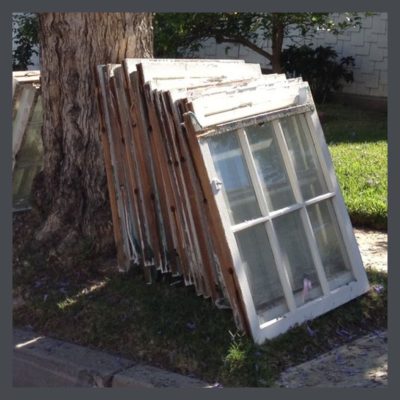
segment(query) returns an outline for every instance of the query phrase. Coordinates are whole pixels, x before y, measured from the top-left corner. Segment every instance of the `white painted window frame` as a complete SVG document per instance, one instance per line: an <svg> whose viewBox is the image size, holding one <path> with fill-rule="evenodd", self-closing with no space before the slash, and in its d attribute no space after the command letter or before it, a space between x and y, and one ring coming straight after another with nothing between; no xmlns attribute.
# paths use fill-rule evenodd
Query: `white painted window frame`
<svg viewBox="0 0 400 400"><path fill-rule="evenodd" d="M258 177L246 134L243 128L245 124L237 129L237 135L261 211L262 217L235 225L231 223L223 196L223 190L214 191L215 198L221 217L246 309L254 342L261 343L282 333L294 325L316 317L351 300L364 293L369 289L368 281L354 234L351 223L336 177L328 148L323 133L314 104L311 111L300 110L294 115L305 115L301 119L306 131L311 133L311 137L327 188L328 192L306 201L302 197L295 172L283 133L279 123L280 113L272 121L278 144L281 150L292 190L297 203L283 209L269 212L260 181ZM261 324L258 317L251 294L250 288L234 234L239 231L262 223L265 225L289 311L280 317ZM300 215L322 290L323 296L297 307L289 282L288 272L282 265L278 240L271 219L295 210L300 210ZM321 261L310 220L306 211L306 206L320 202L327 199L331 199L337 222L350 263L354 280L331 291ZM207 139L207 135L200 135L199 142L210 181L218 177L214 165ZM212 134L227 131L226 126L221 129L216 128ZM272 119L266 117L265 121Z"/></svg>

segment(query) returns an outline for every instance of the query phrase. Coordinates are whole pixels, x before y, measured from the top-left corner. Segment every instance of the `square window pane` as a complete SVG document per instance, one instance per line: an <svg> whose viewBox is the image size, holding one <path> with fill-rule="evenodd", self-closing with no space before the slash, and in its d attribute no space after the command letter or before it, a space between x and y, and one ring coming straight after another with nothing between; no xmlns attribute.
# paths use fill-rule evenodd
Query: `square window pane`
<svg viewBox="0 0 400 400"><path fill-rule="evenodd" d="M18 153L16 157L16 161L13 173L13 207L16 209L25 208L30 206L31 192L31 187L36 174L42 169L43 147L41 135L42 119L42 106L41 97L38 96L34 109L25 133Z"/></svg>
<svg viewBox="0 0 400 400"><path fill-rule="evenodd" d="M322 295L322 292L316 270L306 236L299 211L295 211L276 218L273 221L278 240L280 247L283 264L288 274L290 284L294 294L296 305L299 306Z"/></svg>
<svg viewBox="0 0 400 400"><path fill-rule="evenodd" d="M317 243L323 265L330 288L332 290L349 282L354 280L351 270L350 263L339 229L331 200L327 200L307 207L307 209Z"/></svg>
<svg viewBox="0 0 400 400"><path fill-rule="evenodd" d="M262 183L265 198L271 211L286 207L295 203L293 192L288 178L281 153L277 143L274 131L271 123L267 123L262 126L255 126L247 127L246 131L255 163L258 175Z"/></svg>
<svg viewBox="0 0 400 400"><path fill-rule="evenodd" d="M328 190L322 174L321 168L311 136L311 132L307 129L305 131L302 122L305 122L304 116L300 115L283 118L280 122L289 150L290 154L299 183L302 195L305 201L312 198L327 192Z"/></svg>
<svg viewBox="0 0 400 400"><path fill-rule="evenodd" d="M235 235L252 296L256 311L262 323L282 315L288 311L287 307L272 251L264 224L260 224L236 233Z"/></svg>
<svg viewBox="0 0 400 400"><path fill-rule="evenodd" d="M232 224L237 224L245 221L254 219L262 216L253 187L236 132L228 132L213 136L207 139L215 168L219 178L222 182L222 190Z"/></svg>

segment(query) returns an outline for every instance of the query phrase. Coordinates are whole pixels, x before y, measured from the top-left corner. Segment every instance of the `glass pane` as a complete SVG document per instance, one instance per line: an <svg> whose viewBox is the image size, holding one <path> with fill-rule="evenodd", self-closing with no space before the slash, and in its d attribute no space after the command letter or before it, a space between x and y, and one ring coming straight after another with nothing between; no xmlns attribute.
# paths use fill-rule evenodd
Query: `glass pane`
<svg viewBox="0 0 400 400"><path fill-rule="evenodd" d="M41 169L41 165L32 165L32 166L20 168L15 168L13 172L13 209L21 209L30 207L31 203L31 192L33 180L37 174Z"/></svg>
<svg viewBox="0 0 400 400"><path fill-rule="evenodd" d="M343 285L354 279L351 271L350 264L339 229L331 200L327 200L307 207L308 212L324 268L328 281L331 290Z"/></svg>
<svg viewBox="0 0 400 400"><path fill-rule="evenodd" d="M266 319L263 319L259 322L262 323L282 315L288 311L282 288L264 223L239 232L235 234L240 253L257 314L261 316L265 313Z"/></svg>
<svg viewBox="0 0 400 400"><path fill-rule="evenodd" d="M36 174L42 169L43 147L41 135L42 119L42 104L41 97L38 96L34 109L22 142L21 147L16 157L16 162L13 173L13 207L17 209L28 207L30 206L31 187Z"/></svg>
<svg viewBox="0 0 400 400"><path fill-rule="evenodd" d="M317 274L301 219L299 211L296 211L274 219L273 221L281 251L282 261L288 274L290 283L298 306L306 302L321 296L322 292Z"/></svg>
<svg viewBox="0 0 400 400"><path fill-rule="evenodd" d="M41 134L42 122L42 105L41 96L38 96L37 100L34 106L32 114L22 141L21 146L17 155L17 163L21 166L30 165L33 163L37 164L41 164L42 160L43 152L43 147Z"/></svg>
<svg viewBox="0 0 400 400"><path fill-rule="evenodd" d="M253 187L237 136L236 132L227 132L207 139L215 168L219 178L222 182L222 189L226 204L232 224L237 224L245 221L254 219L262 216L258 205Z"/></svg>
<svg viewBox="0 0 400 400"><path fill-rule="evenodd" d="M298 115L285 118L280 121L281 125L289 150L290 154L299 182L300 187L304 200L307 200L327 192L327 188L321 170L314 145L309 130L305 131L301 122L302 118L304 122L304 116Z"/></svg>
<svg viewBox="0 0 400 400"><path fill-rule="evenodd" d="M256 166L258 175L262 181L264 194L270 210L276 210L293 204L295 201L286 171L280 150L277 143L271 122L267 123L262 126L253 126L246 128L246 131Z"/></svg>

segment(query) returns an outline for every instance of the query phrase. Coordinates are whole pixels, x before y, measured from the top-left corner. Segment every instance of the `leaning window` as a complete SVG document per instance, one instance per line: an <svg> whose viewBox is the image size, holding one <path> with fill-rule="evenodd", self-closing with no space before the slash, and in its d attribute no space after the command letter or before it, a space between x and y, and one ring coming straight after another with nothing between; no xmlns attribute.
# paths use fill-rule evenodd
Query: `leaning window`
<svg viewBox="0 0 400 400"><path fill-rule="evenodd" d="M236 270L239 276L247 311L254 337L259 341L276 336L292 325L314 317L348 300L357 292L362 293L368 285L347 215L312 101L308 110L299 106L267 112L259 116L218 123L208 130L198 129L198 136L207 171L211 182Z"/></svg>

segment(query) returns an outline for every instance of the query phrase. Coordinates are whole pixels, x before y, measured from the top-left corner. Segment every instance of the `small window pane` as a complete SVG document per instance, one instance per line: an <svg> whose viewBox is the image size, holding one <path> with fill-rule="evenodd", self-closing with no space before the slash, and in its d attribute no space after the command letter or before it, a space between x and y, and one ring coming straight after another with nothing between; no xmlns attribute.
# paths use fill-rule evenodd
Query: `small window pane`
<svg viewBox="0 0 400 400"><path fill-rule="evenodd" d="M247 278L255 307L256 311L260 318L260 323L262 323L282 315L288 311L282 288L273 255L264 224L260 224L235 234Z"/></svg>
<svg viewBox="0 0 400 400"><path fill-rule="evenodd" d="M281 125L289 150L290 154L299 183L302 195L305 200L318 196L328 191L321 171L321 167L319 163L314 145L312 140L310 130L304 131L301 121L304 116L291 116L281 120Z"/></svg>
<svg viewBox="0 0 400 400"><path fill-rule="evenodd" d="M351 272L350 263L342 240L331 200L327 200L307 207L308 212L324 268L328 281L331 290L343 285L354 279Z"/></svg>
<svg viewBox="0 0 400 400"><path fill-rule="evenodd" d="M39 95L34 109L18 153L16 157L16 161L13 173L13 208L18 209L25 208L30 206L31 190L33 180L38 172L42 169L43 147L41 135L42 119L42 103L41 98Z"/></svg>
<svg viewBox="0 0 400 400"><path fill-rule="evenodd" d="M273 129L272 124L267 123L262 126L253 126L246 128L246 131L256 166L258 175L263 185L264 195L271 211L286 207L296 202L295 201L286 171L281 153L276 141L275 135Z"/></svg>
<svg viewBox="0 0 400 400"><path fill-rule="evenodd" d="M222 182L222 188L226 204L232 224L237 224L242 222L260 217L261 213L256 198L250 177L236 133L232 132L228 132L208 138L208 142L215 168L219 178Z"/></svg>
<svg viewBox="0 0 400 400"><path fill-rule="evenodd" d="M282 260L288 274L290 283L294 294L297 306L321 296L322 292L314 263L312 259L311 253L301 219L299 211L295 211L276 218L273 221L281 251Z"/></svg>

